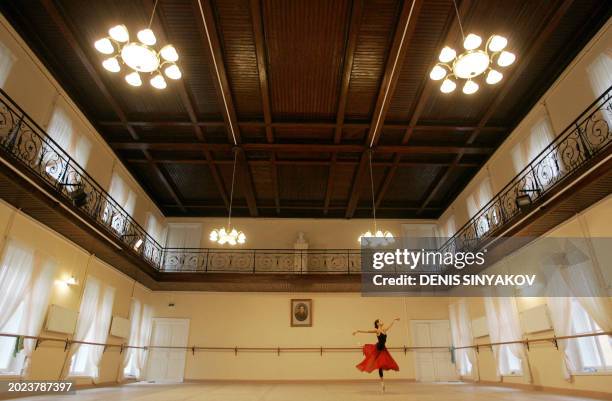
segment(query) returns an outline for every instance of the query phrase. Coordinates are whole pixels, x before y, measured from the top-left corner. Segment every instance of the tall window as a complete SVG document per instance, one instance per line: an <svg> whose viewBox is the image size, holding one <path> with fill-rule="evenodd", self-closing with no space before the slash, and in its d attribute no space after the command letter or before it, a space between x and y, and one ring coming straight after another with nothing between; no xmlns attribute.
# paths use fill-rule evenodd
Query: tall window
<svg viewBox="0 0 612 401"><path fill-rule="evenodd" d="M570 340L568 348L574 348L578 357L574 364L576 372L595 372L612 370L612 350L611 341L607 335L593 337L584 337ZM594 333L603 331L600 326L592 319L576 298L572 298L571 303L571 327L572 335Z"/></svg>
<svg viewBox="0 0 612 401"><path fill-rule="evenodd" d="M516 173L520 172L531 163L535 161L534 168L537 184L534 179L533 185L539 185L540 189L544 189L549 185L555 182L555 178L559 175L559 165L556 160L556 149L548 149L545 154L539 155L554 141L555 135L548 116L542 115L531 127L528 138L517 144L512 151L512 157L513 163ZM535 187L528 189L536 189Z"/></svg>
<svg viewBox="0 0 612 401"><path fill-rule="evenodd" d="M58 102L55 108L47 130L48 135L69 155L73 158L76 163L85 168L91 151L91 144L88 139L76 132L73 122L65 106ZM47 160L45 166L47 173L55 179L59 179L66 167L66 160L58 159L55 150L50 150L47 156Z"/></svg>
<svg viewBox="0 0 612 401"><path fill-rule="evenodd" d="M515 300L514 298L506 297L485 297L485 308L491 343L519 341L522 340L522 332ZM524 372L522 363L527 358L522 344L506 344L493 347L497 365L497 371L500 376L522 375Z"/></svg>
<svg viewBox="0 0 612 401"><path fill-rule="evenodd" d="M480 210L493 198L490 179L487 177L482 180L478 186L468 197L466 201L467 203L467 207L470 218L472 218L477 215ZM490 229L492 224L497 224L497 219L498 217L495 212L491 215L485 214L478 218L475 224L475 230L479 237L487 233Z"/></svg>
<svg viewBox="0 0 612 401"><path fill-rule="evenodd" d="M192 224L173 223L168 224L166 244L166 248L199 248L201 245L202 229L202 224ZM182 270L180 269L191 270L197 268L198 260L198 254L193 253L190 258L187 254L179 263L177 258L172 257L172 249L166 251L166 257L165 268L169 270Z"/></svg>
<svg viewBox="0 0 612 401"><path fill-rule="evenodd" d="M115 290L113 287L104 285L94 277L88 276L79 313L79 318L75 335L75 340L87 342L100 343L105 343L108 335L112 314ZM71 359L70 372L70 376L83 376L90 377L97 379L99 375L99 368L103 350L102 346L82 344L74 344L73 354Z"/></svg>
<svg viewBox="0 0 612 401"><path fill-rule="evenodd" d="M44 258L33 250L14 240L8 239L0 264L0 328L0 332L24 336L38 336L41 330L48 303L56 265L52 260ZM0 337L0 374L21 375L27 375L30 357L34 347L33 340L25 340L21 337Z"/></svg>
<svg viewBox="0 0 612 401"><path fill-rule="evenodd" d="M127 215L132 216L136 205L136 194L129 186L122 176L115 172L114 171L111 181L109 192L109 194L127 214ZM106 211L106 217L108 222L117 233L122 234L126 231L126 225L128 222L124 213L113 205L108 205Z"/></svg>
<svg viewBox="0 0 612 401"><path fill-rule="evenodd" d="M9 75L16 58L9 48L7 46L0 42L0 87L4 87L4 86Z"/></svg>
<svg viewBox="0 0 612 401"><path fill-rule="evenodd" d="M152 309L149 305L143 304L135 298L132 303L131 320L131 328L129 340L129 344L139 347L145 347L149 345L152 323ZM142 378L146 364L147 351L143 349L128 348L124 365L124 376L129 377Z"/></svg>
<svg viewBox="0 0 612 401"><path fill-rule="evenodd" d="M450 304L449 307L450 323L453 342L453 346L458 348L472 345L473 341L471 326L471 322L467 305L464 299L458 302ZM457 370L461 376L469 376L473 375L474 367L476 360L476 356L473 348L464 348L455 350L455 355Z"/></svg>

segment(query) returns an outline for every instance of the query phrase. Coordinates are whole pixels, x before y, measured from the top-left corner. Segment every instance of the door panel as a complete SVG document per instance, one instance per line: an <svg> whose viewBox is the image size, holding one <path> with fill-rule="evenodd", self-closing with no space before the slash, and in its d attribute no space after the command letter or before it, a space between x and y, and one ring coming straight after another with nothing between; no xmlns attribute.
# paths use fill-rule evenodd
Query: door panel
<svg viewBox="0 0 612 401"><path fill-rule="evenodd" d="M416 373L418 381L428 382L437 381L450 381L458 379L455 368L451 361L450 351L444 350L417 350L415 353ZM414 345L418 347L450 347L451 341L449 320L436 320L434 321L413 321L412 324Z"/></svg>

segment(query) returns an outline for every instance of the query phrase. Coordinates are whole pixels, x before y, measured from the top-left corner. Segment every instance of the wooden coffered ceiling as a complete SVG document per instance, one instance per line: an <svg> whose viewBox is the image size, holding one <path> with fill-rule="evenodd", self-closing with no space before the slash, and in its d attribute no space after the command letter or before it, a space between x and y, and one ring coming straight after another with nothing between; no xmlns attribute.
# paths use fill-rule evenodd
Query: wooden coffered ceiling
<svg viewBox="0 0 612 401"><path fill-rule="evenodd" d="M427 76L443 44L460 47L460 33L452 0L160 0L152 27L162 43L171 42L178 49L183 78L159 92L145 83L140 89L128 86L121 75L106 73L92 44L112 26L123 22L132 33L147 25L154 0L25 0L0 3L0 9L77 103L144 188L168 216L219 216L227 214L231 181L234 139L240 146L234 215L296 217L370 217L372 198L369 183L368 155L372 145L374 196L380 218L437 218L612 12L609 3L601 0L457 0L465 30L486 37L496 32L509 38L509 48L519 56L501 83L468 97L460 92L444 96Z"/></svg>

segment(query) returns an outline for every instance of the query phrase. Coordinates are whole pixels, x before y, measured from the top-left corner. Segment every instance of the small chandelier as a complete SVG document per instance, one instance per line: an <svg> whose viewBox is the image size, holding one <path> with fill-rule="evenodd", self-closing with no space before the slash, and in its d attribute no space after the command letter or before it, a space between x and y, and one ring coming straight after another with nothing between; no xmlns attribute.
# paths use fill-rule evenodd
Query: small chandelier
<svg viewBox="0 0 612 401"><path fill-rule="evenodd" d="M463 39L463 46L465 51L458 55L454 49L447 46L442 49L439 56L439 61L430 72L430 79L437 81L444 79L439 90L444 93L450 93L454 91L457 85L456 80L465 80L462 89L463 93L470 95L478 91L479 85L473 79L486 74L485 82L490 85L494 85L502 80L503 74L495 68L505 68L514 63L516 56L511 52L504 50L509 42L505 37L495 34L489 37L485 44L484 48L480 48L482 41L481 37L472 33L464 35L456 4L454 3Z"/></svg>
<svg viewBox="0 0 612 401"><path fill-rule="evenodd" d="M110 56L102 62L102 66L107 70L113 73L119 73L124 65L126 70L125 80L130 85L138 87L142 85L141 74L149 77L150 85L157 89L165 89L167 85L165 77L174 80L180 79L182 74L176 62L179 58L178 53L172 44L166 44L158 52L154 46L157 42L154 32L150 29L157 3L155 3L149 24L146 29L140 30L137 34L137 40L131 42L128 28L124 25L118 25L109 29L108 36L96 41L94 46L98 52Z"/></svg>
<svg viewBox="0 0 612 401"><path fill-rule="evenodd" d="M232 179L228 219L227 227L222 227L211 231L209 238L212 242L216 242L220 245L228 244L233 246L239 244L244 244L246 241L246 237L244 233L236 229L231 227L231 216L234 188L236 164L238 148L234 148L234 157Z"/></svg>
<svg viewBox="0 0 612 401"><path fill-rule="evenodd" d="M369 167L371 187L372 199L373 216L374 230L363 233L358 237L358 242L363 245L372 247L389 245L395 242L395 239L392 233L388 231L379 230L377 226L376 213L376 204L374 194L374 190L372 166L372 151L370 148L369 155Z"/></svg>

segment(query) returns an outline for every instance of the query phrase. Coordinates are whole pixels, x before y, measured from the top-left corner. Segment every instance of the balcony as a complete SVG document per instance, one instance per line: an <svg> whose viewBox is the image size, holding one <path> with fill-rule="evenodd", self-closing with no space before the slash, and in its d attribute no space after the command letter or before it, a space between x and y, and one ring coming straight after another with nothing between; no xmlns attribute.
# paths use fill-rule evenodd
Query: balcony
<svg viewBox="0 0 612 401"><path fill-rule="evenodd" d="M348 290L358 290L361 252L357 249L337 250L330 249L301 251L282 249L233 250L215 249L179 249L165 248L154 239L80 166L55 142L4 92L0 90L0 154L4 163L1 168L4 185L3 198L26 212L151 288L177 289L179 283L243 281L244 275L250 275L249 284L268 283L273 279L301 284L297 287L289 285L269 286L275 290L310 289L319 279ZM612 87L594 102L569 126L451 238L441 248L446 252L482 248L498 235L513 235L526 227L525 218L538 212L548 223L539 225L540 231L558 224L561 214L544 216L542 206L546 204L549 212L554 206L551 201L562 202L584 190L599 184L598 189L567 213L573 214L610 193L612 178L611 155ZM559 198L560 193L578 182L583 186ZM29 205L32 193L45 200L35 206ZM63 219L49 217L53 208ZM203 288L192 284L181 289ZM87 235L95 236L95 244ZM599 165L599 171L590 171ZM223 289L213 285L211 289Z"/></svg>

